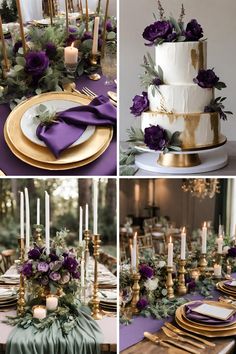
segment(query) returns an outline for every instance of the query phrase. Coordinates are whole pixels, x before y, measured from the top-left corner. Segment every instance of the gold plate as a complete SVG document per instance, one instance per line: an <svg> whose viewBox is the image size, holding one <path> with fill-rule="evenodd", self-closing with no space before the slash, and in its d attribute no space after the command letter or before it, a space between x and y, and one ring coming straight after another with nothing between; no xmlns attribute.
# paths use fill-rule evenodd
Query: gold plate
<svg viewBox="0 0 236 354"><path fill-rule="evenodd" d="M20 104L12 111L8 117L4 127L4 133L6 141L11 143L11 147L14 147L21 154L32 160L46 164L55 165L63 165L81 162L90 158L102 150L102 149L110 139L112 134L112 127L97 127L95 132L89 140L78 146L67 149L61 154L59 159L56 159L55 157L47 147L38 146L27 139L22 132L20 126L20 121L24 112L34 105L45 102L45 101L61 99L68 101L77 102L80 104L88 104L89 100L79 97L75 93L57 92L50 93L47 93L36 96Z"/></svg>
<svg viewBox="0 0 236 354"><path fill-rule="evenodd" d="M229 289L224 287L219 283L217 283L216 286L217 290L218 290L226 294L230 295L235 298L236 298L236 293L233 291L229 290Z"/></svg>
<svg viewBox="0 0 236 354"><path fill-rule="evenodd" d="M110 139L104 145L100 151L91 157L85 160L76 162L76 163L67 164L63 165L64 164L56 165L39 162L27 157L19 152L14 146L12 146L6 134L4 128L4 133L5 139L10 149L15 156L24 162L34 167L40 168L46 170L58 171L61 170L68 170L84 166L92 162L102 155L108 147L112 138L113 134L113 132L111 129Z"/></svg>

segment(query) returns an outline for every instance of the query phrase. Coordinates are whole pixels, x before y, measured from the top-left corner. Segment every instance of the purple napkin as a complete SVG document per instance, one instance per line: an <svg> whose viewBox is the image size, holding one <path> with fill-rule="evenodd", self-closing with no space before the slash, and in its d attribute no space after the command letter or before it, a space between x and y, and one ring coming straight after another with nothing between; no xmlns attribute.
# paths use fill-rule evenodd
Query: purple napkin
<svg viewBox="0 0 236 354"><path fill-rule="evenodd" d="M57 122L47 126L41 124L37 127L36 134L39 139L42 140L55 156L57 159L61 153L75 142L83 133L88 125L103 126L111 125L116 126L116 108L110 103L108 98L102 95L92 100L89 105L80 106L66 110L57 114Z"/></svg>
<svg viewBox="0 0 236 354"><path fill-rule="evenodd" d="M195 308L202 304L202 302L201 301L197 301L197 302L185 305L185 314L188 319L197 323L199 322L204 324L215 325L223 325L230 324L236 321L236 313L232 315L229 319L225 320L222 320L210 317L193 311L194 309Z"/></svg>

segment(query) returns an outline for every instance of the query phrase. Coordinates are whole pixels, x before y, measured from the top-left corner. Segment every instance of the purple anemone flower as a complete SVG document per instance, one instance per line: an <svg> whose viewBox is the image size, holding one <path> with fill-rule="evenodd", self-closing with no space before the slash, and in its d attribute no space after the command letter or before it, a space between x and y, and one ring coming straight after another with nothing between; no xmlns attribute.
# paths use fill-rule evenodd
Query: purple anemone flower
<svg viewBox="0 0 236 354"><path fill-rule="evenodd" d="M135 116L139 116L145 111L149 109L149 102L147 92L142 92L142 95L136 95L133 99L133 104L130 108L131 113Z"/></svg>
<svg viewBox="0 0 236 354"><path fill-rule="evenodd" d="M153 126L146 128L145 127L144 136L144 143L152 150L157 150L155 151L162 150L167 146L168 142L168 138L166 132L163 128L158 125L157 126Z"/></svg>
<svg viewBox="0 0 236 354"><path fill-rule="evenodd" d="M27 53L25 57L26 61L25 70L26 72L34 77L41 77L45 72L49 65L49 59L45 52L44 51L41 51L37 52L31 52Z"/></svg>
<svg viewBox="0 0 236 354"><path fill-rule="evenodd" d="M145 264L141 264L143 265L140 265L139 271L142 277L148 278L152 278L152 277L154 273L153 268L152 268L149 266Z"/></svg>

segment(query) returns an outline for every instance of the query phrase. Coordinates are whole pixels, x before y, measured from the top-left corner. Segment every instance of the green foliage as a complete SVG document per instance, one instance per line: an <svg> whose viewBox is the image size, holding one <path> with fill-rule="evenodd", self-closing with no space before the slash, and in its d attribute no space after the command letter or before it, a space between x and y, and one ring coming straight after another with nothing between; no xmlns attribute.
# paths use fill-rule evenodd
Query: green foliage
<svg viewBox="0 0 236 354"><path fill-rule="evenodd" d="M166 299L168 298L161 298L163 299L159 299L148 306L148 307L141 311L141 315L145 317L152 317L158 320L162 319L166 319L167 317L172 316L174 315L177 308L183 304L187 302L187 300L183 298L178 298L171 300Z"/></svg>
<svg viewBox="0 0 236 354"><path fill-rule="evenodd" d="M205 107L205 111L208 112L218 112L220 116L221 119L226 120L227 120L227 114L230 115L234 114L230 111L225 111L225 107L223 103L226 99L226 97L217 97L216 99L212 99L209 105Z"/></svg>
<svg viewBox="0 0 236 354"><path fill-rule="evenodd" d="M160 81L163 81L163 74L162 70L159 65L158 68L158 70L156 70L155 62L153 60L150 54L149 52L145 57L144 55L144 64L140 65L145 69L145 73L141 76L140 75L141 85L146 88L148 88L151 84L155 90L156 89L159 93L159 91L158 85L155 84L155 79L160 79Z"/></svg>
<svg viewBox="0 0 236 354"><path fill-rule="evenodd" d="M37 114L36 114L35 118L39 120L39 122L43 125L50 125L57 122L57 116L55 111L51 113L47 106L40 104L36 109Z"/></svg>

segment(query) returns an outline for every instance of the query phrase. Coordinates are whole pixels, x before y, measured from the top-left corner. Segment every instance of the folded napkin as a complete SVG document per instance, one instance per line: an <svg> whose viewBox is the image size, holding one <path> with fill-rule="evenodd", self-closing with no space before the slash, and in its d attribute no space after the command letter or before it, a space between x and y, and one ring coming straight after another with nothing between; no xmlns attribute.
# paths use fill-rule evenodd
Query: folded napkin
<svg viewBox="0 0 236 354"><path fill-rule="evenodd" d="M195 312L194 311L195 308L202 304L202 302L200 301L196 301L198 302L187 304L185 306L185 314L188 319L197 323L199 322L204 324L213 325L224 325L229 324L229 325L235 322L236 320L236 313L226 320L222 320L214 318Z"/></svg>
<svg viewBox="0 0 236 354"><path fill-rule="evenodd" d="M36 133L37 137L45 143L48 148L49 148L57 159L62 152L74 143L83 133L88 125L103 126L111 125L116 126L116 108L112 105L107 97L101 95L92 100L89 105L80 106L66 110L57 114L57 122L50 125L44 125L40 124L37 128Z"/></svg>

